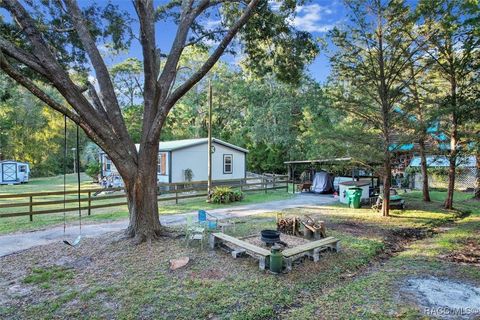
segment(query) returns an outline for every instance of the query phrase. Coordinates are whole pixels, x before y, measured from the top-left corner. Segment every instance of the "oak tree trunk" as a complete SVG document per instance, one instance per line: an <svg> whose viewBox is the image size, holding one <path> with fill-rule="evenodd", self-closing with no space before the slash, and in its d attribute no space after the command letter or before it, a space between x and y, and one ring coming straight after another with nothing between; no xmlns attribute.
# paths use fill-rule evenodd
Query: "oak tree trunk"
<svg viewBox="0 0 480 320"><path fill-rule="evenodd" d="M129 225L125 233L129 237L135 238L135 242L138 243L151 239L156 239L161 235L162 227L159 218L157 196L157 176L158 154L158 144L145 144L139 152L139 160L135 174L131 177L124 178L125 186L127 197L129 213Z"/></svg>
<svg viewBox="0 0 480 320"><path fill-rule="evenodd" d="M429 181L428 174L426 157L425 150L425 144L424 140L420 140L422 141L419 141L419 148L421 160L421 165L422 183L422 187L423 201L427 202L431 202L429 191Z"/></svg>

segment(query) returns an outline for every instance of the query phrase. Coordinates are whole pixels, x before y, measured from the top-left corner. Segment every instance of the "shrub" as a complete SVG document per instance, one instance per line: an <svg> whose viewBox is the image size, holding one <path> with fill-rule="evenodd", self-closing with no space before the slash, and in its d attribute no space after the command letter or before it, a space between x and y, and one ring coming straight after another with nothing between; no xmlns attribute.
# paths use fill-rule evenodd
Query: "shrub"
<svg viewBox="0 0 480 320"><path fill-rule="evenodd" d="M229 187L215 187L211 196L211 201L218 204L223 203L228 203L237 201L241 201L244 197L243 193L241 191L237 191L233 190Z"/></svg>
<svg viewBox="0 0 480 320"><path fill-rule="evenodd" d="M100 163L96 162L92 162L88 163L85 171L87 175L88 175L95 181L99 180L98 179L98 175L100 174L101 170L101 168Z"/></svg>

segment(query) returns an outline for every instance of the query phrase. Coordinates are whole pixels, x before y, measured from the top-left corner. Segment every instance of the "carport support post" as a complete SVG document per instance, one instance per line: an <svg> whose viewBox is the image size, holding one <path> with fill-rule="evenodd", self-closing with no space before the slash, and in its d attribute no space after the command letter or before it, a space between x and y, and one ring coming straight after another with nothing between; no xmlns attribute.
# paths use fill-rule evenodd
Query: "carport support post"
<svg viewBox="0 0 480 320"><path fill-rule="evenodd" d="M30 216L29 216L31 223L33 220L33 196L30 196L29 199L29 210Z"/></svg>
<svg viewBox="0 0 480 320"><path fill-rule="evenodd" d="M292 164L292 194L295 194L295 168Z"/></svg>

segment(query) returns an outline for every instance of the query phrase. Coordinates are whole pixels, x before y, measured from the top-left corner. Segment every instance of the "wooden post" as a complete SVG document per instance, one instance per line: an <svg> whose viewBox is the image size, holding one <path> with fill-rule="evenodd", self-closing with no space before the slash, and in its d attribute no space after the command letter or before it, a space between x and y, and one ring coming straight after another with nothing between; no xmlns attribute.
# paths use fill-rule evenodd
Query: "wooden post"
<svg viewBox="0 0 480 320"><path fill-rule="evenodd" d="M88 194L88 216L92 215L91 214L91 191L89 191Z"/></svg>
<svg viewBox="0 0 480 320"><path fill-rule="evenodd" d="M276 178L274 173L273 178L273 187L274 189L276 185L275 182Z"/></svg>
<svg viewBox="0 0 480 320"><path fill-rule="evenodd" d="M178 186L179 185L175 184L175 201L177 205L178 203Z"/></svg>
<svg viewBox="0 0 480 320"><path fill-rule="evenodd" d="M30 196L29 199L29 206L30 220L32 223L33 219L33 196Z"/></svg>
<svg viewBox="0 0 480 320"><path fill-rule="evenodd" d="M264 176L262 179L263 179L264 185L264 191L266 195L267 193L267 189L268 183L267 185L267 180Z"/></svg>

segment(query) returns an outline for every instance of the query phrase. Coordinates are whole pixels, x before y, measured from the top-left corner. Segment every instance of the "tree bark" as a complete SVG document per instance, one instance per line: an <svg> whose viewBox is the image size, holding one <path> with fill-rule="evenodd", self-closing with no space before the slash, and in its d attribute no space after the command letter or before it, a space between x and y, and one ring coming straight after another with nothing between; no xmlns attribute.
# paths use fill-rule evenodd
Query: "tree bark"
<svg viewBox="0 0 480 320"><path fill-rule="evenodd" d="M421 138L419 142L419 147L421 162L422 185L422 187L423 201L427 202L431 202L429 191L429 181L427 167L427 163L425 151L425 141Z"/></svg>
<svg viewBox="0 0 480 320"><path fill-rule="evenodd" d="M455 183L456 173L455 175L456 163L456 157L451 156L449 160L449 166L448 177L449 179L448 184L447 197L444 204L445 209L453 209L453 199Z"/></svg>
<svg viewBox="0 0 480 320"><path fill-rule="evenodd" d="M451 123L450 144L449 167L448 177L449 179L448 185L447 196L444 205L445 209L453 210L453 200L455 184L456 172L457 149L458 137L458 128L457 105L457 99L456 95L457 87L456 79L454 73L453 74L450 81L451 89L450 87L451 101Z"/></svg>
<svg viewBox="0 0 480 320"><path fill-rule="evenodd" d="M124 180L128 203L130 223L126 231L127 236L135 239L135 243L140 243L146 240L158 238L162 232L162 227L160 222L158 213L157 190L158 144L145 144L139 152L139 161L135 173L131 176L127 173L121 176Z"/></svg>

